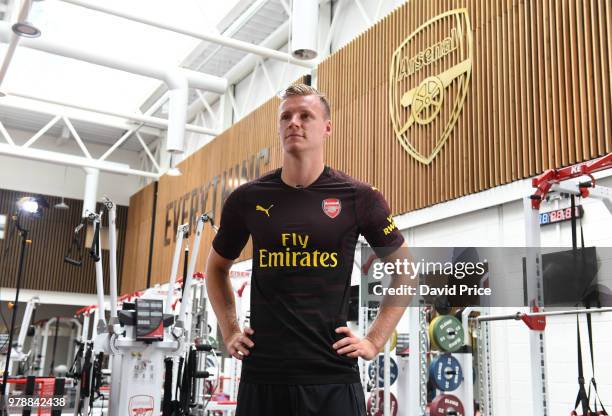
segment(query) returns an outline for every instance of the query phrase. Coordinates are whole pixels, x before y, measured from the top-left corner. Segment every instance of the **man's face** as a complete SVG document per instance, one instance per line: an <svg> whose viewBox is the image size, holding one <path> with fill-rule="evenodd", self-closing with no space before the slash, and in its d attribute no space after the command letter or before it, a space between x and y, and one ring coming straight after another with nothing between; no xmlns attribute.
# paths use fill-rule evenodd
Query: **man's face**
<svg viewBox="0 0 612 416"><path fill-rule="evenodd" d="M323 105L318 97L314 95L306 96L291 96L282 102L279 109L278 128L281 143L285 152L296 154L315 151L323 151L325 140L331 133L331 121L326 118Z"/></svg>

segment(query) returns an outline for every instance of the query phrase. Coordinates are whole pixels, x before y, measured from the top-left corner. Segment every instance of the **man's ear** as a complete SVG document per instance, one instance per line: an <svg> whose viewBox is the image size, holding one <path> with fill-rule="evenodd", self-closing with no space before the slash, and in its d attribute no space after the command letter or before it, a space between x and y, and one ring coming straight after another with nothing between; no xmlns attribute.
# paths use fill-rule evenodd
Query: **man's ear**
<svg viewBox="0 0 612 416"><path fill-rule="evenodd" d="M331 136L332 129L332 125L331 120L327 120L325 128L325 131L328 137Z"/></svg>

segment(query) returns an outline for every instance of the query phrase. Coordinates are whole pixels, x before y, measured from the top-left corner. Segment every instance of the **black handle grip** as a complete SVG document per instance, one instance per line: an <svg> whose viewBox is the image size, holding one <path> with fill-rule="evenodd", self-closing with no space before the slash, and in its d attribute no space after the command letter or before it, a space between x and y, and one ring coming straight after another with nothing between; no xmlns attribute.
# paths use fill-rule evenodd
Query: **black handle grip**
<svg viewBox="0 0 612 416"><path fill-rule="evenodd" d="M201 352L208 352L212 350L212 345L206 344L199 344L195 346L196 351Z"/></svg>
<svg viewBox="0 0 612 416"><path fill-rule="evenodd" d="M207 371L196 371L194 374L194 378L206 378L210 377L210 373Z"/></svg>
<svg viewBox="0 0 612 416"><path fill-rule="evenodd" d="M82 261L77 260L69 258L67 255L64 259L65 262L75 266L81 267L82 265Z"/></svg>

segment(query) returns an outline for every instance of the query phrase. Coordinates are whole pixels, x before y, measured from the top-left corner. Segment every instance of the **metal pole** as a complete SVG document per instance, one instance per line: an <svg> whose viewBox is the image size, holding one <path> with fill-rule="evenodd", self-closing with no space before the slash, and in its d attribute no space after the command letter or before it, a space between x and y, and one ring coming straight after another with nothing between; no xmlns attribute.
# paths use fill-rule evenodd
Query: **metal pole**
<svg viewBox="0 0 612 416"><path fill-rule="evenodd" d="M406 378L405 389L400 389L398 384L398 396L406 397L405 406L400 406L399 413L400 416L421 416L420 398L421 396L420 390L421 386L420 373L420 324L420 307L412 305L408 308L409 330L409 350L411 353L408 357L408 362Z"/></svg>
<svg viewBox="0 0 612 416"><path fill-rule="evenodd" d="M19 222L19 214L17 214L16 221L17 227L22 238L18 270L16 282L16 290L13 311L12 309L11 325L9 335L7 351L5 365L5 369L3 375L2 388L0 391L1 397L0 402L4 404L6 389L8 382L10 358L13 340L13 336L18 308L19 294L21 286L21 282L26 246L28 242L27 237L28 231L20 227ZM0 409L3 414L5 409Z"/></svg>
<svg viewBox="0 0 612 416"><path fill-rule="evenodd" d="M50 318L45 324L43 331L43 340L40 357L39 370L39 377L44 377L44 369L45 365L46 355L48 344L49 329L51 324L56 318Z"/></svg>
<svg viewBox="0 0 612 416"><path fill-rule="evenodd" d="M543 285L539 215L539 210L532 207L532 200L526 196L523 201L525 236L527 250L526 255L527 297L529 306L543 308ZM532 383L532 415L548 416L547 382L546 371L546 353L544 336L543 332L535 331L530 331L529 336L531 379Z"/></svg>
<svg viewBox="0 0 612 416"><path fill-rule="evenodd" d="M569 315L588 314L597 313L612 312L612 307L605 307L603 308L582 309L574 310L552 311L548 312L526 313L517 312L517 313L508 315L486 316L482 316L474 318L476 321L483 322L489 321L512 320L521 320L523 316L531 317L550 316Z"/></svg>
<svg viewBox="0 0 612 416"><path fill-rule="evenodd" d="M108 212L109 224L109 265L110 275L109 279L110 293L110 307L109 330L112 333L118 333L121 331L118 318L117 309L117 249L116 226L116 205L106 197L104 199L104 204Z"/></svg>
<svg viewBox="0 0 612 416"><path fill-rule="evenodd" d="M98 249L98 253L95 253L100 257L95 262L96 282L96 286L98 305L97 309L98 315L98 320L96 324L97 329L97 333L103 333L106 329L105 309L104 298L103 269L102 259L101 238L100 239L101 231L102 212L99 214L94 214L94 219L93 223L94 229L94 238L96 229L98 229L97 241L92 241L92 247L97 244Z"/></svg>
<svg viewBox="0 0 612 416"><path fill-rule="evenodd" d="M4 57L4 59L0 68L0 85L1 85L7 73L10 64L14 55L14 53L21 38L22 37L16 34L17 33L12 33L10 37L9 45ZM26 21L31 7L31 0L25 0L21 2L21 7L17 17L16 22L22 22Z"/></svg>
<svg viewBox="0 0 612 416"><path fill-rule="evenodd" d="M172 314L172 305L174 297L174 292L176 284L176 280L177 276L180 259L180 254L182 246L183 239L185 235L189 232L189 224L187 223L178 226L175 241L175 250L172 263L169 283L167 289L167 294L165 308L165 314ZM183 279L187 278L184 275Z"/></svg>
<svg viewBox="0 0 612 416"><path fill-rule="evenodd" d="M390 339L385 343L384 350L383 373L383 389L384 387L383 395L384 399L383 406L383 416L390 416L390 353ZM376 359L378 360L378 356Z"/></svg>

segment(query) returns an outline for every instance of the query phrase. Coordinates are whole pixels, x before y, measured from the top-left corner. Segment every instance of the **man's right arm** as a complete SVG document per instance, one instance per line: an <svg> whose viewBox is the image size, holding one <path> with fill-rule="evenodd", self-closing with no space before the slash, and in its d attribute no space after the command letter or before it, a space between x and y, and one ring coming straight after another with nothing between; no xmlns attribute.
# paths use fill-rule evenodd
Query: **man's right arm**
<svg viewBox="0 0 612 416"><path fill-rule="evenodd" d="M220 327L224 342L229 353L237 359L241 359L249 354L248 348L252 348L254 344L248 337L254 333L251 328L245 328L244 333L241 330L237 320L233 290L229 277L229 271L234 261L225 258L218 254L213 247L211 248L207 263L206 276L206 283L208 295L217 318Z"/></svg>

